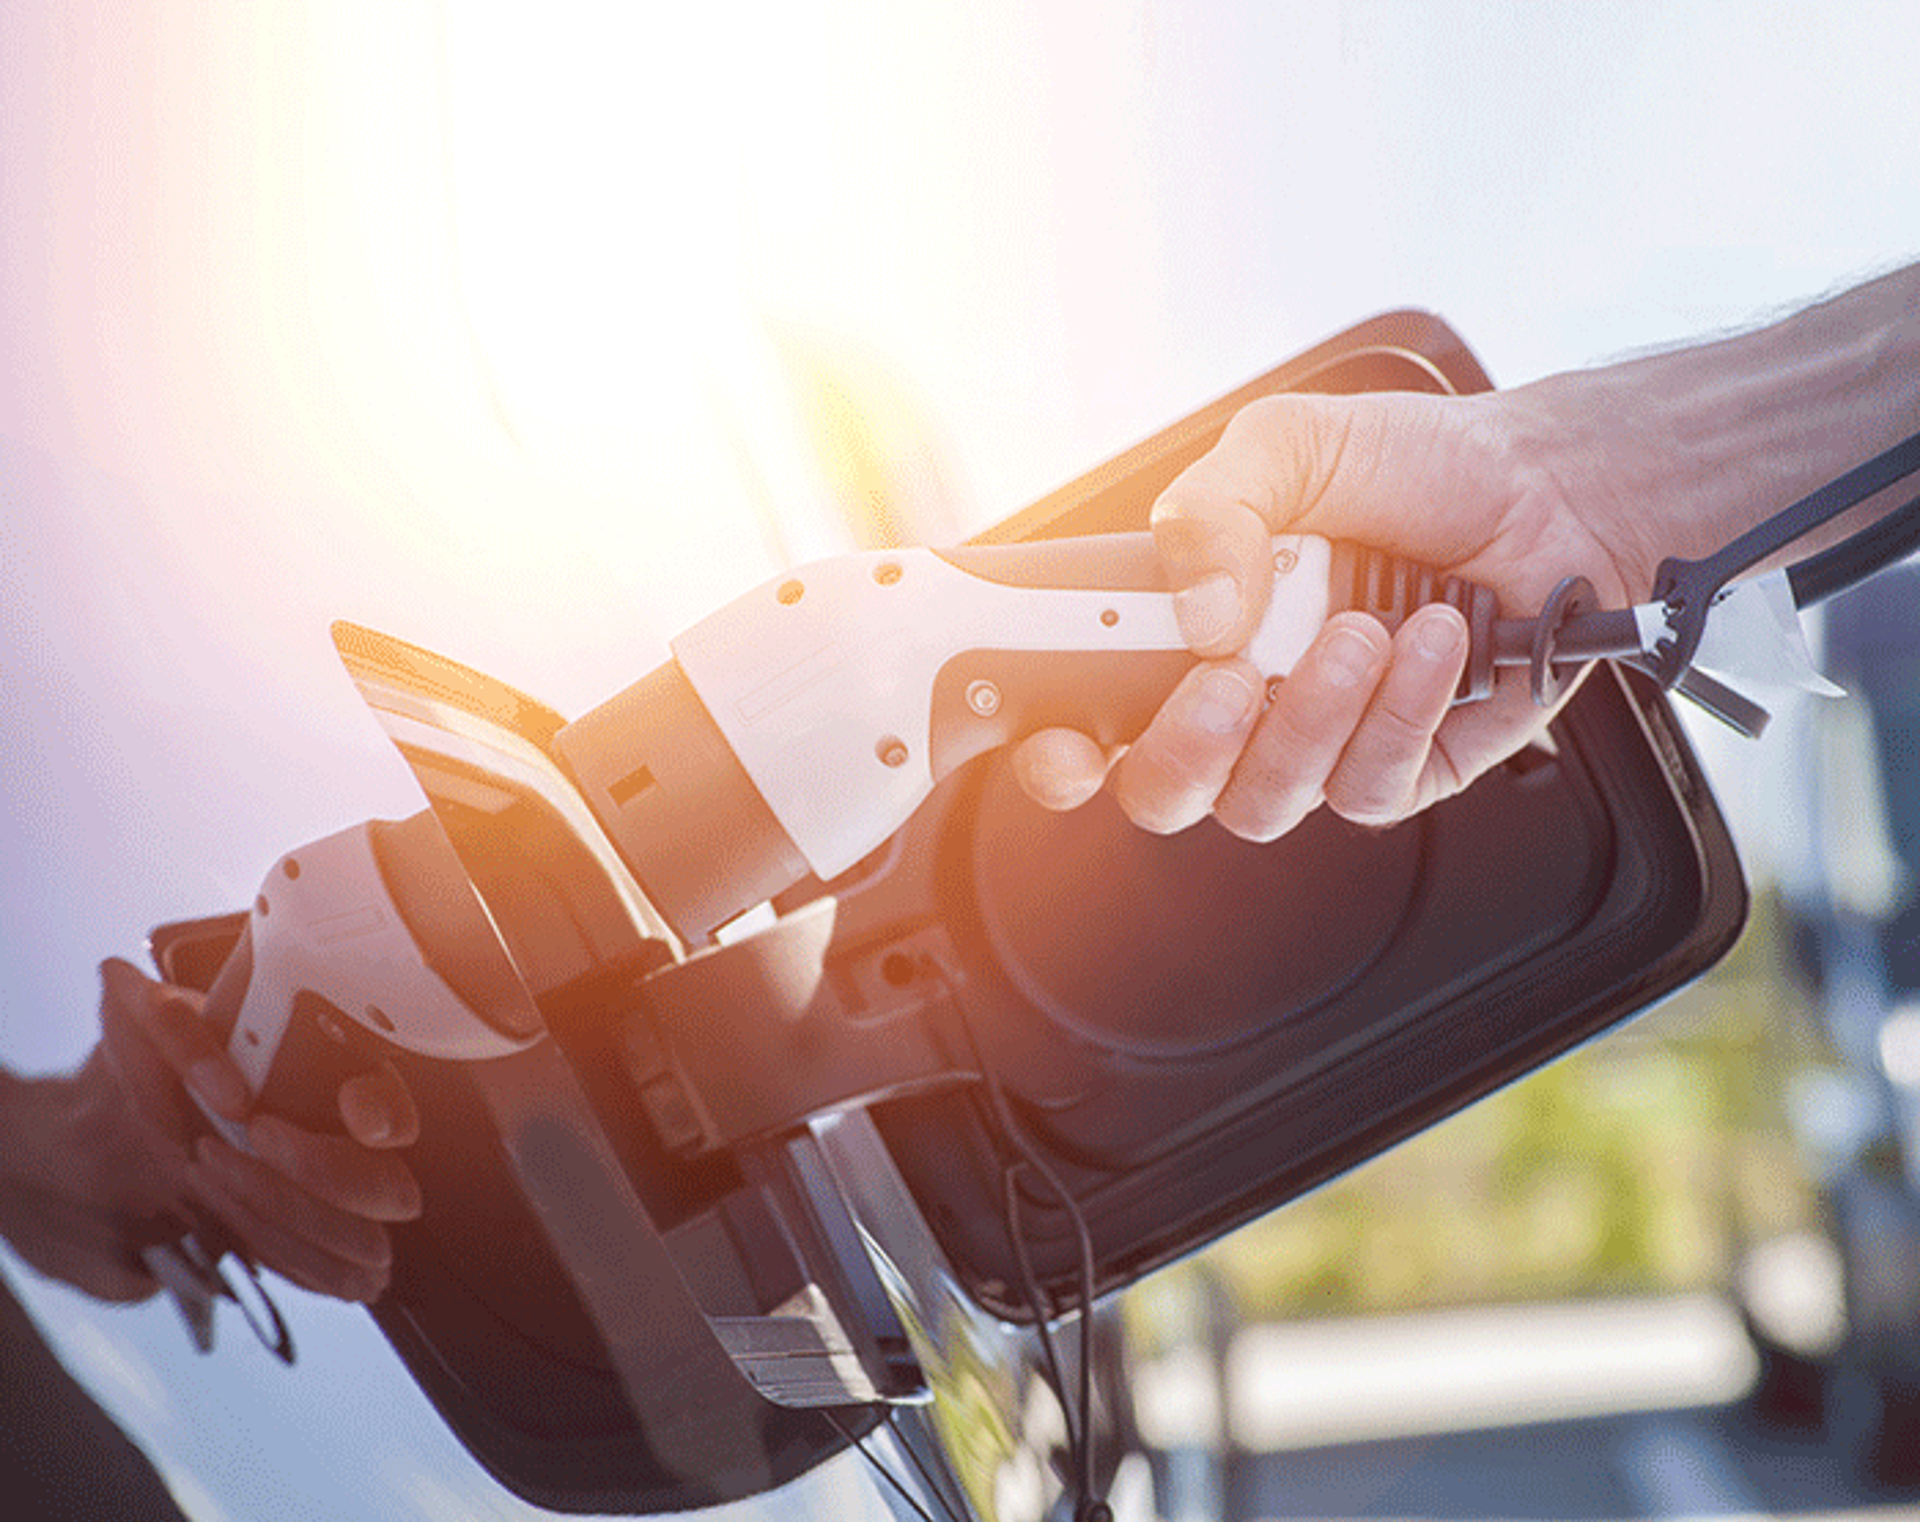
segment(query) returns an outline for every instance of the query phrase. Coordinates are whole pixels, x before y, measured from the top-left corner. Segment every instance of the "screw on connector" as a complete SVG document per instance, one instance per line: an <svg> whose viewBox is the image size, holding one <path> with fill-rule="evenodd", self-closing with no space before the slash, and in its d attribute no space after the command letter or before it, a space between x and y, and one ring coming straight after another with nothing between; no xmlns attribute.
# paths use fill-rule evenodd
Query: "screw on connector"
<svg viewBox="0 0 1920 1522"><path fill-rule="evenodd" d="M968 708L979 717L990 718L998 712L1002 703L1001 692L994 683L985 679L978 679L968 685L965 695Z"/></svg>

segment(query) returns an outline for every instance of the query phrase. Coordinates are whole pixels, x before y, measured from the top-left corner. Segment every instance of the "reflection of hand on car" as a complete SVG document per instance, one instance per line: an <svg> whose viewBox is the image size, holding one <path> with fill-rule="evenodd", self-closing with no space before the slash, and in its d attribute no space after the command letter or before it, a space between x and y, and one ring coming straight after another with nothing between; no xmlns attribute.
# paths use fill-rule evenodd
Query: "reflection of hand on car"
<svg viewBox="0 0 1920 1522"><path fill-rule="evenodd" d="M0 1229L23 1258L42 1272L109 1300L143 1299L158 1287L137 1257L136 1244L204 1215L219 1223L261 1263L314 1292L354 1301L373 1301L385 1288L392 1259L387 1224L418 1216L421 1192L399 1151L417 1138L418 1118L410 1093L390 1063L350 1079L338 1091L342 1134L320 1136L252 1108L244 1079L201 1016L201 995L147 978L118 958L102 964L102 1040L76 1074L28 1081L0 1072ZM195 1097L210 1111L245 1126L247 1152L210 1133Z"/></svg>
<svg viewBox="0 0 1920 1522"><path fill-rule="evenodd" d="M1238 413L1214 448L1175 479L1155 505L1152 521L1188 642L1203 659L1117 762L1080 734L1056 729L1032 737L1015 752L1015 768L1029 794L1051 807L1075 807L1110 778L1119 804L1142 827L1170 833L1211 814L1233 834L1264 841L1287 831L1321 803L1360 823L1390 823L1455 792L1529 742L1550 718L1511 677L1485 703L1448 707L1467 653L1465 621L1444 605L1419 610L1392 636L1369 614L1338 614L1264 709L1257 673L1237 656L1259 619L1271 582L1269 536L1285 530L1349 539L1413 558L1488 586L1508 617L1534 614L1562 577L1586 575L1607 608L1647 598L1662 558L1704 556L1794 499L1920 426L1920 267L1909 268L1752 335L1479 396L1271 396Z"/></svg>

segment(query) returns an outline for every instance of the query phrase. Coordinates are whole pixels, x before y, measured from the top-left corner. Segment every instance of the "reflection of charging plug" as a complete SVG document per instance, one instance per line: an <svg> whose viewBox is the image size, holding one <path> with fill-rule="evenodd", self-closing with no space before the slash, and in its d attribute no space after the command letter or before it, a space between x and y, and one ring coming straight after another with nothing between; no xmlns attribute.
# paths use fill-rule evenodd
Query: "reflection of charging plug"
<svg viewBox="0 0 1920 1522"><path fill-rule="evenodd" d="M293 1365L296 1356L292 1336L275 1302L269 1297L254 1265L240 1253L226 1254L240 1266L249 1293L242 1294L221 1268L221 1258L207 1246L219 1229L205 1222L172 1242L147 1245L139 1251L142 1264L168 1292L180 1313L194 1348L203 1355L212 1352L215 1340L215 1305L220 1298L234 1302L259 1342L284 1363Z"/></svg>
<svg viewBox="0 0 1920 1522"><path fill-rule="evenodd" d="M195 1350L202 1354L211 1353L215 1340L214 1306L217 1293L208 1282L208 1272L217 1274L217 1269L205 1262L204 1255L191 1237L180 1242L148 1245L140 1250L140 1262L169 1294L182 1317Z"/></svg>

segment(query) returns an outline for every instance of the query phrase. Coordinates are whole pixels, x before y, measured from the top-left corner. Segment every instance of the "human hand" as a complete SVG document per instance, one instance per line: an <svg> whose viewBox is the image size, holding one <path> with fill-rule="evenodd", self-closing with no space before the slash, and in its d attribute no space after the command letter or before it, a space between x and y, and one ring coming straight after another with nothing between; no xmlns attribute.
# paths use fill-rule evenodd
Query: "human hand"
<svg viewBox="0 0 1920 1522"><path fill-rule="evenodd" d="M347 1300L372 1301L385 1289L392 1261L388 1223L415 1218L421 1209L420 1187L398 1152L417 1138L419 1120L411 1095L391 1063L346 1080L336 1097L344 1134L318 1135L254 1108L242 1075L206 1025L199 993L150 980L124 960L102 964L102 1042L74 1077L9 1085L0 1128L9 1138L0 1222L16 1249L39 1269L108 1300L131 1300L151 1294L157 1285L128 1249L126 1231L195 1215L211 1218L263 1264L311 1291ZM211 1134L189 1091L218 1116L243 1126L249 1152Z"/></svg>
<svg viewBox="0 0 1920 1522"><path fill-rule="evenodd" d="M1153 508L1152 523L1189 645L1202 657L1138 739L1115 759L1080 733L1049 729L1027 739L1013 753L1016 773L1027 792L1049 808L1076 807L1110 777L1118 803L1138 826L1169 834L1209 815L1246 840L1273 840L1322 803L1359 824L1389 824L1451 794L1528 743L1553 716L1534 705L1526 683L1505 678L1486 702L1450 707L1468 653L1465 620L1444 604L1418 610L1392 635L1367 613L1337 613L1267 704L1258 672L1237 654L1261 619L1271 587L1270 536L1304 531L1382 548L1477 582L1496 593L1503 617L1534 614L1562 577L1586 575L1607 607L1647 595L1660 554L1593 467L1579 423L1553 404L1559 394L1542 389L1468 397L1401 395L1266 397L1236 415L1215 447L1173 481Z"/></svg>

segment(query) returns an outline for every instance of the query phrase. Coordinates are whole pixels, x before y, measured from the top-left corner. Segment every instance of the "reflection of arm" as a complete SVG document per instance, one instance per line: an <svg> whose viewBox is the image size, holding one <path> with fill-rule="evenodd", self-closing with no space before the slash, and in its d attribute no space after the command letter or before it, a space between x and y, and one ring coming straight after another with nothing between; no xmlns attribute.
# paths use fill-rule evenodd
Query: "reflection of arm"
<svg viewBox="0 0 1920 1522"><path fill-rule="evenodd" d="M80 1071L70 1076L26 1080L0 1069L0 1229L18 1254L38 1271L108 1300L143 1299L157 1287L127 1245L127 1232L166 1206L172 1198L161 1167L128 1133L99 1049Z"/></svg>
<svg viewBox="0 0 1920 1522"><path fill-rule="evenodd" d="M346 1080L336 1097L343 1131L329 1136L305 1132L272 1114L251 1111L245 1082L206 1024L199 995L150 980L122 960L102 964L102 1042L74 1075L28 1080L0 1071L0 1231L34 1268L106 1299L142 1299L157 1287L137 1259L135 1243L182 1231L195 1217L210 1217L266 1265L314 1292L368 1302L384 1291L392 1259L386 1224L418 1215L420 1190L399 1152L417 1136L418 1118L406 1087L389 1063ZM242 1152L207 1130L187 1086L207 1108L241 1125L249 1150Z"/></svg>

